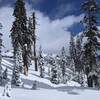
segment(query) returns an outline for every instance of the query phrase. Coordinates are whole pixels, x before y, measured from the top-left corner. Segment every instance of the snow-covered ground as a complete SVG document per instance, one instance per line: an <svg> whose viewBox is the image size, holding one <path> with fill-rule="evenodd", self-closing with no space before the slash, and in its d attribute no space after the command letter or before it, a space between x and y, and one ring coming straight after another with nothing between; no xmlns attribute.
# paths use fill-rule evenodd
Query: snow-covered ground
<svg viewBox="0 0 100 100"><path fill-rule="evenodd" d="M86 99L93 100L100 100L100 91L85 89L76 88L72 87L62 87L54 89L51 89L39 88L36 90L25 89L13 88L11 93L11 97L10 98L4 97L2 96L3 88L4 87L0 87L0 100L88 100Z"/></svg>
<svg viewBox="0 0 100 100"><path fill-rule="evenodd" d="M21 78L24 83L23 88L21 87L12 87L11 93L11 97L10 98L8 97L2 96L4 89L4 87L0 87L0 100L88 100L86 99L93 100L100 100L100 91L93 89L85 88L81 88L79 84L75 82L71 81L67 82L67 84L61 84L57 85L53 84L46 78L40 78L39 76L39 72L35 72L34 69L34 65L31 65L30 69L29 67L29 73L28 77L27 77L22 74L21 73ZM2 64L3 68L7 67L8 69L8 73L10 77L12 73L12 69L13 63L12 65L12 60L8 59L3 59ZM32 86L34 82L35 79L37 82L37 88L36 90L32 90Z"/></svg>

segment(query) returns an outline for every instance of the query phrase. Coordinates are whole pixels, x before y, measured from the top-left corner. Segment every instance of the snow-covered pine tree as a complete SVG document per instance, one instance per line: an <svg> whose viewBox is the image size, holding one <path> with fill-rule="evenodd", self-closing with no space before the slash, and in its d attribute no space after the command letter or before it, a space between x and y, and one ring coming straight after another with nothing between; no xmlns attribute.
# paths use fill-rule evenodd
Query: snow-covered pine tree
<svg viewBox="0 0 100 100"><path fill-rule="evenodd" d="M31 61L33 58L33 48L32 48L34 44L33 43L33 38L32 40L33 36L32 38L33 32L33 26L32 19L33 18L29 17L28 22L28 34L29 32L28 36L30 40L30 42L27 49L28 49L29 54L28 61L29 59L29 63L31 63Z"/></svg>
<svg viewBox="0 0 100 100"><path fill-rule="evenodd" d="M76 60L76 53L75 42L73 34L71 32L70 38L70 42L69 51L70 57L74 62L75 66L75 70L77 66L76 63L77 63Z"/></svg>
<svg viewBox="0 0 100 100"><path fill-rule="evenodd" d="M58 78L58 70L56 65L52 65L51 72L51 82L55 84L58 84L59 83Z"/></svg>
<svg viewBox="0 0 100 100"><path fill-rule="evenodd" d="M49 53L46 58L47 62L48 72L49 79L50 78L52 65L53 59Z"/></svg>
<svg viewBox="0 0 100 100"><path fill-rule="evenodd" d="M66 54L65 49L66 48L62 47L60 58L60 66L62 73L62 82L65 84L67 82L66 75L66 66L67 68L66 63L67 63L66 58Z"/></svg>
<svg viewBox="0 0 100 100"><path fill-rule="evenodd" d="M2 84L2 65L1 67L2 57L1 53L2 47L2 33L0 33L0 84ZM2 28L2 24L0 22L0 30Z"/></svg>
<svg viewBox="0 0 100 100"><path fill-rule="evenodd" d="M1 63L2 61L2 54L1 56L2 49L2 45L3 47L2 42L2 33L0 33L0 72L2 69Z"/></svg>
<svg viewBox="0 0 100 100"><path fill-rule="evenodd" d="M100 54L98 55L97 56L97 69L98 81L98 89L100 89Z"/></svg>
<svg viewBox="0 0 100 100"><path fill-rule="evenodd" d="M70 71L71 75L71 79L76 81L79 82L79 70L81 70L80 66L81 68L80 61L81 56L80 58L81 53L80 49L81 51L81 46L80 39L77 39L75 42L72 32L71 34L70 43L69 52L70 56L69 54L70 58L68 56L69 59L67 61L68 65L66 66L69 66ZM79 55L78 53L79 51ZM78 59L78 57L79 57L79 58Z"/></svg>
<svg viewBox="0 0 100 100"><path fill-rule="evenodd" d="M86 61L86 65L85 68L87 76L87 79L88 87L96 87L98 82L97 70L96 57L96 52L98 48L99 46L100 48L100 43L99 45L98 41L97 37L98 39L98 34L99 32L97 26L97 22L98 24L97 20L97 16L96 16L98 13L100 9L98 6L97 2L95 1L97 0L87 0L83 3L82 8L85 14L83 21L83 22L85 25L85 31L83 33L87 39L86 43L84 45L84 53Z"/></svg>
<svg viewBox="0 0 100 100"><path fill-rule="evenodd" d="M75 80L76 82L76 76L75 65L74 60L67 56L67 66L69 70L70 75L69 73L70 80ZM68 71L67 72L68 74Z"/></svg>
<svg viewBox="0 0 100 100"><path fill-rule="evenodd" d="M22 48L24 48L25 40L26 35L24 34L27 34L27 20L26 13L25 4L23 0L17 0L15 4L15 8L13 14L14 18L15 16L15 21L14 21L12 26L11 33L12 44L14 51L14 61L15 63L13 72L15 69L17 70L18 67L21 67L19 66L17 66L16 63L18 58L17 58L19 54L19 50L21 49L23 53L24 49ZM24 72L26 76L27 73L28 72ZM25 65L25 61L23 60L24 65ZM14 71L13 73L15 74L12 76L16 75ZM21 71L18 69L19 70L15 72ZM22 56L21 54L20 56ZM15 68L16 66L17 68ZM24 71L26 71L25 69Z"/></svg>
<svg viewBox="0 0 100 100"><path fill-rule="evenodd" d="M43 78L44 76L44 61L42 51L42 49L40 45L39 51L38 64L40 73L40 77Z"/></svg>
<svg viewBox="0 0 100 100"><path fill-rule="evenodd" d="M83 87L84 80L85 79L83 79L85 75L84 71L84 67L83 56L82 41L82 37L81 36L77 36L75 48L76 48L76 69L78 77L78 80L77 80ZM83 82L82 83L82 81L83 81Z"/></svg>
<svg viewBox="0 0 100 100"><path fill-rule="evenodd" d="M59 84L60 80L58 79L60 78L59 75L59 67L57 61L57 59L53 58L52 58L50 62L51 68L51 70L50 75L51 73L50 77L50 81L55 84Z"/></svg>
<svg viewBox="0 0 100 100"><path fill-rule="evenodd" d="M80 73L82 71L83 67L81 66L83 66L81 62L82 50L82 40L81 42L79 35L76 40L75 48L76 50L76 61L77 59L76 63L77 67L76 65L76 71Z"/></svg>
<svg viewBox="0 0 100 100"><path fill-rule="evenodd" d="M22 63L21 59L22 61L21 56L20 52L21 54L20 50L19 45L16 52L14 55L14 65L12 79L12 84L17 85L15 86L20 86L21 85L20 72L20 68L22 68L22 66L21 66L22 64L21 61Z"/></svg>

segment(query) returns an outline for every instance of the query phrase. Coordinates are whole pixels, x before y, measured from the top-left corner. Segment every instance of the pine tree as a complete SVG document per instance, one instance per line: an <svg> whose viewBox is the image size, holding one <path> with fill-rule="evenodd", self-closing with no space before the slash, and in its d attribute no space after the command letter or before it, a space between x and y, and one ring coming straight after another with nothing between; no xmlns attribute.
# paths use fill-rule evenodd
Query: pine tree
<svg viewBox="0 0 100 100"><path fill-rule="evenodd" d="M28 24L28 34L29 32L28 36L30 40L30 44L28 46L29 56L31 59L33 55L33 51L32 47L33 43L33 38L32 40L33 36L32 38L33 32L33 26L32 19L33 18L29 17Z"/></svg>
<svg viewBox="0 0 100 100"><path fill-rule="evenodd" d="M83 60L84 62L83 58L84 60L83 55L82 41L82 37L80 36L78 36L76 40L76 47L75 45L76 51L76 63L77 67L76 65L76 70L78 74L78 81L83 87L83 83L84 79L83 78L85 74L84 73L84 64Z"/></svg>
<svg viewBox="0 0 100 100"><path fill-rule="evenodd" d="M56 65L54 65L56 64L52 65L51 72L51 82L55 84L58 84L59 83L58 78L58 70Z"/></svg>
<svg viewBox="0 0 100 100"><path fill-rule="evenodd" d="M100 45L98 42L97 37L99 36L97 35L99 32L97 26L97 16L96 16L98 12L100 9L97 4L96 0L86 0L82 6L82 8L85 14L83 21L83 22L85 25L85 31L83 33L87 39L87 41L84 45L84 52L86 64L85 68L87 76L87 80L89 88L90 87L96 87L98 78L97 76L97 72L96 69L97 71L96 56L96 52L98 48Z"/></svg>
<svg viewBox="0 0 100 100"><path fill-rule="evenodd" d="M76 57L76 53L75 42L73 34L71 32L70 40L70 44L69 51L70 57L72 60L73 62L74 60L75 69L76 71L77 64Z"/></svg>
<svg viewBox="0 0 100 100"><path fill-rule="evenodd" d="M76 52L76 58L77 62L76 60L77 64L76 69L78 72L81 72L82 68L83 69L82 65L81 61L82 62L81 58L82 56L82 40L81 42L79 35L76 40L76 46L75 44Z"/></svg>
<svg viewBox="0 0 100 100"><path fill-rule="evenodd" d="M2 51L2 45L3 47L2 42L2 33L0 33L0 75L2 72L2 65L1 67L2 57L1 53Z"/></svg>
<svg viewBox="0 0 100 100"><path fill-rule="evenodd" d="M51 71L53 59L50 54L48 56L47 54L46 60L47 58L47 63L48 71L48 75L50 78L51 72Z"/></svg>
<svg viewBox="0 0 100 100"><path fill-rule="evenodd" d="M67 63L66 58L66 54L64 46L61 51L60 61L60 65L62 73L62 82L65 83L66 83L66 61Z"/></svg>
<svg viewBox="0 0 100 100"><path fill-rule="evenodd" d="M75 53L75 44L73 34L71 32L70 39L70 45L69 52L71 59L74 59Z"/></svg>
<svg viewBox="0 0 100 100"><path fill-rule="evenodd" d="M19 56L23 56L21 55L19 55L18 51L21 51L18 49L22 49L22 54L23 54L24 51L25 53L24 46L26 43L25 43L27 40L26 36L27 38L27 32L28 34L27 29L27 20L26 13L25 4L23 0L17 0L15 6L14 12L13 13L14 18L15 16L15 21L14 21L12 26L11 33L12 44L14 51L14 59L15 63L14 67L19 67L18 68L21 66L17 66L16 63L16 58L18 62L18 54ZM24 67L28 67L29 66L25 65L25 61L23 59ZM24 72L26 74L29 72ZM16 68L13 69L15 70ZM16 77L16 74L15 75Z"/></svg>
<svg viewBox="0 0 100 100"><path fill-rule="evenodd" d="M17 0L15 4L15 10L14 8L13 16L15 17L15 21L14 21L12 26L11 33L12 44L14 52L14 66L13 71L12 82L16 84L19 79L18 77L20 76L20 67L19 65L20 61L19 63L20 59L18 58L22 58L22 54L21 56L19 52L21 48L22 52L24 51L25 37L27 36L25 35L27 32L27 20L26 13L25 4L23 0ZM23 62L24 63L25 63L24 59ZM24 73L27 74L27 72Z"/></svg>
<svg viewBox="0 0 100 100"><path fill-rule="evenodd" d="M2 84L2 68L1 64L2 60L2 53L1 55L2 49L2 45L3 47L2 42L2 33L0 33L0 81L1 83L0 84ZM0 30L2 28L2 24L0 22Z"/></svg>
<svg viewBox="0 0 100 100"><path fill-rule="evenodd" d="M20 75L20 68L22 67L20 62L21 60L20 56L21 56L20 52L20 48L17 48L16 54L14 56L14 60L15 58L14 62L15 60L14 65L12 79L12 84L17 85L15 86L19 86L21 84Z"/></svg>
<svg viewBox="0 0 100 100"><path fill-rule="evenodd" d="M39 51L38 64L40 71L40 77L43 78L44 76L44 61L42 51L42 49L40 45Z"/></svg>

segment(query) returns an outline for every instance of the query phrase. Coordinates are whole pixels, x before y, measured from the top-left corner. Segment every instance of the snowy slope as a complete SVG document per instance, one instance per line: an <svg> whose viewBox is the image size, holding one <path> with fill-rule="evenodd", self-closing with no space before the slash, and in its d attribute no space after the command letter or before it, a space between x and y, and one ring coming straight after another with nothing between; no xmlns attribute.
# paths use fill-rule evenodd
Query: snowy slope
<svg viewBox="0 0 100 100"><path fill-rule="evenodd" d="M0 87L0 100L88 100L86 99L93 100L100 100L100 91L85 89L76 88L72 87L74 88L70 87L64 87L63 89L63 87L55 89L47 89L39 88L36 90L23 89L13 88L12 91L11 96L10 98L4 97L2 95L3 89L4 88Z"/></svg>
<svg viewBox="0 0 100 100"><path fill-rule="evenodd" d="M22 74L21 73L21 78L24 83L23 87L12 87L11 93L11 97L9 98L2 96L4 89L4 87L0 87L0 100L87 100L88 97L91 100L95 100L93 99L99 100L100 98L100 91L91 89L81 88L79 84L75 82L71 81L70 81L66 84L65 85L63 84L56 85L51 83L47 78L40 78L39 76L39 72L35 72L34 69L34 65L31 65L30 69L29 67L29 76L27 77ZM8 68L8 73L11 79L12 70L13 66L13 62L10 57L10 59L3 58L2 63L3 69ZM37 82L37 90L32 90L32 86L35 79Z"/></svg>

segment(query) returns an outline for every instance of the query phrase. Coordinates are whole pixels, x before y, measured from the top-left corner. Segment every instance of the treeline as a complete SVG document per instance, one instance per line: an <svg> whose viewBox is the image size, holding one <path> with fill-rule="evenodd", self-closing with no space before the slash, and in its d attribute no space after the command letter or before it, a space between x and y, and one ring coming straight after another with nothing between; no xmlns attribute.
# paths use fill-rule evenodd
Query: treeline
<svg viewBox="0 0 100 100"><path fill-rule="evenodd" d="M73 70L73 75L72 79L70 76L70 79L75 80L78 82L83 86L85 86L87 84L88 87L100 87L100 55L99 57L98 51L100 51L100 43L99 41L100 37L100 33L97 26L98 26L98 20L97 16L100 11L100 8L97 3L96 0L86 0L82 5L81 7L84 14L84 17L82 21L81 22L83 25L84 29L80 36L77 36L76 40L71 33L71 35L69 51L70 57L66 56L64 48L62 50L62 56L58 55L58 57L56 58L60 58L58 60L56 59L50 62L52 66L53 66L51 70L52 74L51 82L52 81L54 83L59 83L57 79L57 77L61 79L63 80L63 84L64 83L68 80L67 77L68 72L65 70L68 69L68 68ZM60 70L62 74L58 74L56 74L60 72ZM60 78L60 76L58 75L61 75L62 77ZM69 75L71 75L70 73ZM76 79L75 77L76 75Z"/></svg>

